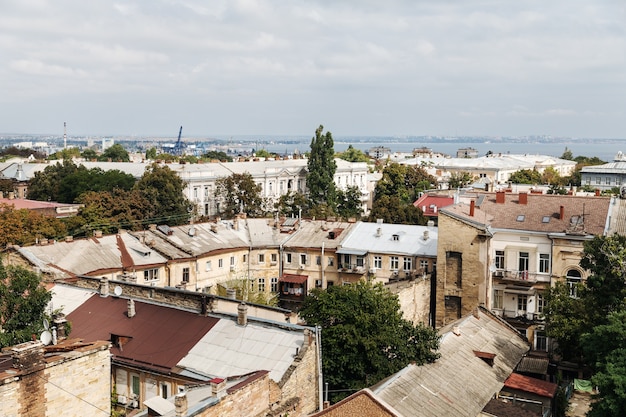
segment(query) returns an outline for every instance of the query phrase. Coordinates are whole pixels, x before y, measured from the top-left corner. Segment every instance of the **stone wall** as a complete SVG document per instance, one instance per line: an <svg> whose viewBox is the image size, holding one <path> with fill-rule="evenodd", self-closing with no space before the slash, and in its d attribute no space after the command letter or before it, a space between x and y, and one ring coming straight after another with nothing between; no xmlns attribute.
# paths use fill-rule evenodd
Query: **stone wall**
<svg viewBox="0 0 626 417"><path fill-rule="evenodd" d="M399 281L387 284L385 287L387 288L398 296L401 310L403 314L403 318L413 323L414 325L421 324L429 326L430 298L431 287L429 274L425 278L421 277L413 280Z"/></svg>

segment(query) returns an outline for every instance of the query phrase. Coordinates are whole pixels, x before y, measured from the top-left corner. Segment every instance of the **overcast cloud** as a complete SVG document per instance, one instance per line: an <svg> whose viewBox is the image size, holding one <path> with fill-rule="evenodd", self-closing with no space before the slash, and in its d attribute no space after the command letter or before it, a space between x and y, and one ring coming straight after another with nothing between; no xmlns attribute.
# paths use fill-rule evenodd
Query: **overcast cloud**
<svg viewBox="0 0 626 417"><path fill-rule="evenodd" d="M186 136L253 135L311 135L320 123L337 136L364 135L544 135L582 137L626 138L626 2L622 0L386 0L320 1L248 0L148 0L142 1L0 0L0 133L60 133L66 120L69 134L176 135L181 124Z"/></svg>

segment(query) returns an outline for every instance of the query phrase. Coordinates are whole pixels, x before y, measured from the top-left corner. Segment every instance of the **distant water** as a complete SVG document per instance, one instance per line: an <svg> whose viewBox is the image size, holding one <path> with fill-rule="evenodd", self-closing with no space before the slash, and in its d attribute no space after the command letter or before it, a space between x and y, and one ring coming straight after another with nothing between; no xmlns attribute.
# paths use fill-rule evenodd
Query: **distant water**
<svg viewBox="0 0 626 417"><path fill-rule="evenodd" d="M358 142L352 143L352 147L365 151L377 146L383 146L388 148L393 152L411 152L416 148L425 147L429 148L434 152L440 152L454 157L459 148L473 148L477 150L479 156L485 156L489 150L496 154L539 154L560 157L567 148L571 151L574 157L578 156L597 157L607 162L611 162L619 151L626 153L626 141L611 143L584 143L580 142L566 143L519 143L515 142L507 143L503 142L489 143L440 142L436 143L394 142L377 143L373 142ZM269 151L284 154L290 154L297 150L302 153L309 150L309 142L301 143L284 143L264 144L263 147ZM345 151L351 143L340 140L335 140L335 152Z"/></svg>

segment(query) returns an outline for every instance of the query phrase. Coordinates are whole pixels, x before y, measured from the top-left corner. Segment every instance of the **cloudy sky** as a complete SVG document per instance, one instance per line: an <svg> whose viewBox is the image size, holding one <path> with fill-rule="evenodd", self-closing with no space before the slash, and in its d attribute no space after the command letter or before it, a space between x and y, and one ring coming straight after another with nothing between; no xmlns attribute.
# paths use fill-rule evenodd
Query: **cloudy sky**
<svg viewBox="0 0 626 417"><path fill-rule="evenodd" d="M179 125L184 125L184 136L257 135L312 135L320 123L335 136L372 135L466 135L509 136L542 135L581 137L626 138L626 2L622 0L315 0L134 0L0 0L0 133L62 133L64 120L71 135L161 135L177 137Z"/></svg>

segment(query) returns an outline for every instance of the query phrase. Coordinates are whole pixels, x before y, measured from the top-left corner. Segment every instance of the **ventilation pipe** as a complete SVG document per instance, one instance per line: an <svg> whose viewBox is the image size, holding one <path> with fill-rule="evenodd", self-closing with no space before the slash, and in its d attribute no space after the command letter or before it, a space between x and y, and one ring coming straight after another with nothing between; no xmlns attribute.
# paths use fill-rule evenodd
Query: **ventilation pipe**
<svg viewBox="0 0 626 417"><path fill-rule="evenodd" d="M238 313L238 317L237 321L238 325L242 326L246 326L247 324L247 312L248 308L246 304L243 302L241 303L240 303L237 309Z"/></svg>

